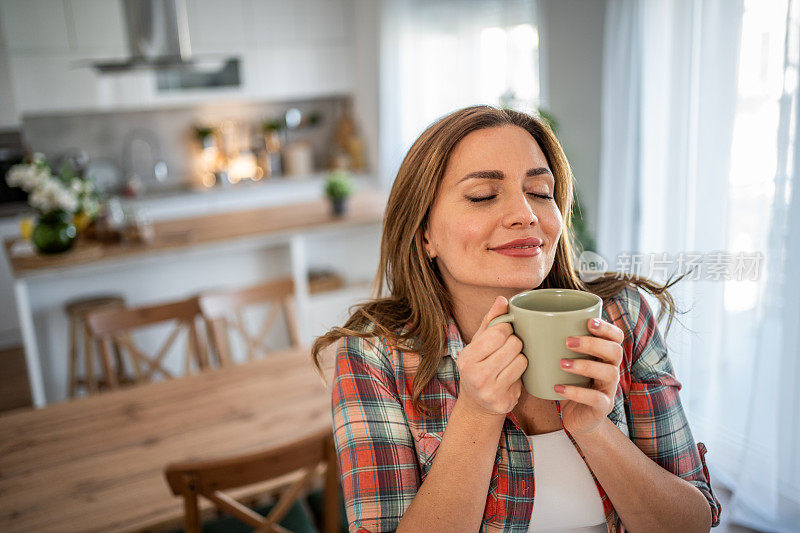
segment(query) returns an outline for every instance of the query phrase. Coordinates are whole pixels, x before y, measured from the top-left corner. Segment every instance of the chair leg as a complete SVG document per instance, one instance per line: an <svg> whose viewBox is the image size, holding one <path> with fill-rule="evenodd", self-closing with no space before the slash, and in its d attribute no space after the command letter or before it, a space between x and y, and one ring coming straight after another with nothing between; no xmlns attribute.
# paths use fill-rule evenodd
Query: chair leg
<svg viewBox="0 0 800 533"><path fill-rule="evenodd" d="M103 372L105 375L105 382L109 390L115 390L118 386L117 376L111 362L111 357L108 348L108 344L109 340L106 338L101 338L99 342L99 346L101 358L101 363L103 367Z"/></svg>
<svg viewBox="0 0 800 533"><path fill-rule="evenodd" d="M83 333L84 355L85 375L85 379L87 394L91 395L98 391L98 385L94 368L94 360L92 350L92 338L87 324L84 321Z"/></svg>
<svg viewBox="0 0 800 533"><path fill-rule="evenodd" d="M184 475L183 493L185 510L185 533L201 533L202 529L199 511L198 500L198 494L192 489L194 482L190 476Z"/></svg>
<svg viewBox="0 0 800 533"><path fill-rule="evenodd" d="M114 360L116 365L116 372L117 380L119 384L125 383L127 379L127 375L124 360L121 352L118 345L111 338L111 345L113 353Z"/></svg>
<svg viewBox="0 0 800 533"><path fill-rule="evenodd" d="M69 317L70 341L69 376L69 397L74 398L77 391L77 378L78 348L78 324L76 319L73 315Z"/></svg>

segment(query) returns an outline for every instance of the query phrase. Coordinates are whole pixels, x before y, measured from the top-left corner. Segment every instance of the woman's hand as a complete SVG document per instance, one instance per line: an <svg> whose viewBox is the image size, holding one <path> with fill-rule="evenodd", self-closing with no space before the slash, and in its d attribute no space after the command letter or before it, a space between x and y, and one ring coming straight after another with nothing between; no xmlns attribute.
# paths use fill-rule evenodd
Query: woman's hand
<svg viewBox="0 0 800 533"><path fill-rule="evenodd" d="M619 368L623 355L622 342L625 336L621 329L600 319L591 319L589 325L590 336L571 337L567 342L567 347L573 351L594 356L598 361L586 359L561 359L561 370L592 378L589 388L566 385L556 385L555 389L564 386L564 391L555 390L567 400L561 400L561 413L563 426L571 433L589 434L598 429L601 423L613 409L615 396L620 376ZM571 339L578 339L578 344L574 346L569 345ZM598 325L593 325L596 320Z"/></svg>
<svg viewBox="0 0 800 533"><path fill-rule="evenodd" d="M503 297L497 297L489 311L484 317L476 333L469 344L463 348L457 359L460 381L459 401L464 403L472 410L481 414L498 415L505 415L514 409L522 392L521 377L527 366L527 358L521 353L523 345L520 339L513 334L512 326L506 322L488 328L489 322L496 317L506 313L508 309L508 301Z"/></svg>

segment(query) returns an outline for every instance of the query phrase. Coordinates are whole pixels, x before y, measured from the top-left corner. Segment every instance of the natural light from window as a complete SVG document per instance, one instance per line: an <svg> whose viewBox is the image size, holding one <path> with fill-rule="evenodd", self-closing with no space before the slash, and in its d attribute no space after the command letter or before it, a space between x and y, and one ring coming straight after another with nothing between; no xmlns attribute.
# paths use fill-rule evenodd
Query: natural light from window
<svg viewBox="0 0 800 533"><path fill-rule="evenodd" d="M725 309L734 313L754 308L766 284L766 253L772 220L767 215L777 193L786 193L784 176L787 166L779 161L779 135L793 132L794 128L779 129L782 112L786 112L785 95L791 95L797 82L797 43L786 43L786 32L788 0L775 0L768 2L757 0L745 0L739 66L738 97L733 137L729 191L730 199L728 251L734 254L738 252L750 253L760 251L765 255L759 268L760 276L757 280L735 279L725 281ZM789 24L799 24L795 1L794 12L789 15ZM790 67L788 76L784 76L785 60ZM781 184L781 190L776 192L776 183Z"/></svg>

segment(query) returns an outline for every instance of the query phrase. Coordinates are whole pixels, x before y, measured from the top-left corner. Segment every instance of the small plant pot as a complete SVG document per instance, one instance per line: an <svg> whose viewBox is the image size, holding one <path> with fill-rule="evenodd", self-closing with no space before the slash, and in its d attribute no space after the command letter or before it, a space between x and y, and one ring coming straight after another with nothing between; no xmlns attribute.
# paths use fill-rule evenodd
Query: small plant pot
<svg viewBox="0 0 800 533"><path fill-rule="evenodd" d="M331 199L331 203L332 211L333 216L344 216L347 211L347 198L338 198L334 199Z"/></svg>

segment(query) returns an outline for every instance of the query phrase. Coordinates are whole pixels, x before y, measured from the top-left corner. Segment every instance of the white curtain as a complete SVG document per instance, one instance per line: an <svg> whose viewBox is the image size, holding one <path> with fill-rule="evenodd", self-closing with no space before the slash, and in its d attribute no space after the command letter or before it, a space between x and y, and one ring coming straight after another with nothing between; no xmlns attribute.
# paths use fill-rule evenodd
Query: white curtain
<svg viewBox="0 0 800 533"><path fill-rule="evenodd" d="M608 0L606 15L603 88L604 97L598 242L598 251L614 269L631 271L663 281L669 274L686 272L694 265L693 273L671 289L680 307L689 310L671 330L667 340L678 378L683 385L681 394L696 440L706 442L712 483L722 483L734 493L722 519L766 531L796 531L800 518L800 363L800 291L795 281L800 279L800 194L795 194L800 153L797 106L798 0L712 0ZM638 268L630 268L632 254L639 257Z"/></svg>
<svg viewBox="0 0 800 533"><path fill-rule="evenodd" d="M504 105L530 111L539 105L538 39L535 0L384 0L381 4L380 101L380 173L385 185L390 185L405 154L413 141L433 121L453 110L475 104Z"/></svg>

